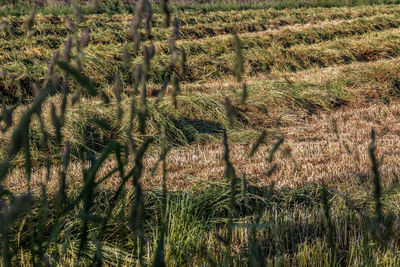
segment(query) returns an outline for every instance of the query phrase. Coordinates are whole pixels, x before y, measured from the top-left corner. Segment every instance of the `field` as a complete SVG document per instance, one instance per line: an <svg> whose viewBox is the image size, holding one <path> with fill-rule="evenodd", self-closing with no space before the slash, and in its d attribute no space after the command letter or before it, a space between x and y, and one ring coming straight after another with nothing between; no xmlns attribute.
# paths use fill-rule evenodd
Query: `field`
<svg viewBox="0 0 400 267"><path fill-rule="evenodd" d="M144 0L135 4L121 1L99 1L99 6L92 6L95 1L77 6L61 1L29 1L0 6L0 227L2 266L73 265L144 266L400 266L400 1L251 1L203 3L183 0L155 3Z"/></svg>

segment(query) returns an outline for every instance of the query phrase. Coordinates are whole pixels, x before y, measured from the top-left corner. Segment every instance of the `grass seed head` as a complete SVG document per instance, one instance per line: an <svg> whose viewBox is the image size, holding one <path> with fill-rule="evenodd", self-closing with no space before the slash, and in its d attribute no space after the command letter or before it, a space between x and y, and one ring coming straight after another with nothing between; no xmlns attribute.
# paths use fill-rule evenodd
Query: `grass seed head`
<svg viewBox="0 0 400 267"><path fill-rule="evenodd" d="M168 4L168 0L161 0L161 9L165 16L164 25L165 27L169 27L170 23L170 12Z"/></svg>
<svg viewBox="0 0 400 267"><path fill-rule="evenodd" d="M63 60L66 62L68 62L70 61L72 45L73 45L73 38L71 35L66 41L64 44L63 56Z"/></svg>
<svg viewBox="0 0 400 267"><path fill-rule="evenodd" d="M252 157L256 152L260 146L260 145L264 143L266 136L266 131L262 131L261 133L254 144L253 145L250 152L249 157Z"/></svg>
<svg viewBox="0 0 400 267"><path fill-rule="evenodd" d="M145 29L148 37L152 36L151 35L151 26L152 22L153 12L152 8L151 3L149 0L145 0L144 6L145 24Z"/></svg>
<svg viewBox="0 0 400 267"><path fill-rule="evenodd" d="M234 37L234 43L236 56L235 67L235 73L237 81L237 82L241 82L243 73L244 71L244 60L242 51L242 47L241 42L238 36L236 34L232 37Z"/></svg>
<svg viewBox="0 0 400 267"><path fill-rule="evenodd" d="M24 24L24 27L25 29L28 33L32 31L33 29L33 27L35 23L35 11L31 11L30 14Z"/></svg>
<svg viewBox="0 0 400 267"><path fill-rule="evenodd" d="M234 109L232 105L231 100L230 101L229 97L225 97L225 101L224 103L225 107L226 115L229 120L230 125L233 126L235 118Z"/></svg>
<svg viewBox="0 0 400 267"><path fill-rule="evenodd" d="M125 41L122 51L122 60L124 69L128 69L130 60L130 56L128 47L128 43L126 42Z"/></svg>
<svg viewBox="0 0 400 267"><path fill-rule="evenodd" d="M66 28L72 33L74 33L75 32L77 28L75 24L70 17L66 17L65 22Z"/></svg>
<svg viewBox="0 0 400 267"><path fill-rule="evenodd" d="M82 22L84 17L83 16L82 10L81 9L78 5L74 5L74 15L76 19L79 23Z"/></svg>
<svg viewBox="0 0 400 267"><path fill-rule="evenodd" d="M177 40L179 39L179 20L176 16L174 19L173 28L174 39Z"/></svg>
<svg viewBox="0 0 400 267"><path fill-rule="evenodd" d="M248 91L247 84L245 82L242 84L242 88L241 101L243 105L246 104L246 101L248 97Z"/></svg>
<svg viewBox="0 0 400 267"><path fill-rule="evenodd" d="M89 43L90 42L90 38L89 29L87 28L85 28L82 33L80 41L80 44L81 48L85 48Z"/></svg>

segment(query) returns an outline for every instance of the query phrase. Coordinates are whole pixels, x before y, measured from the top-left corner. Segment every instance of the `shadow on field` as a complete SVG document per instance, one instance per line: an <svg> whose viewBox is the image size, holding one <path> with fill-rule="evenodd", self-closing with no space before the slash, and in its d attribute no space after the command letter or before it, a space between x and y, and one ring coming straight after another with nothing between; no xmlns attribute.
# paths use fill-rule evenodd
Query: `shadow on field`
<svg viewBox="0 0 400 267"><path fill-rule="evenodd" d="M182 117L184 118L174 119L173 122L174 126L183 133L185 137L188 144L190 144L198 140L198 135L206 134L207 135L217 135L222 133L224 128L220 123L204 120L193 119Z"/></svg>

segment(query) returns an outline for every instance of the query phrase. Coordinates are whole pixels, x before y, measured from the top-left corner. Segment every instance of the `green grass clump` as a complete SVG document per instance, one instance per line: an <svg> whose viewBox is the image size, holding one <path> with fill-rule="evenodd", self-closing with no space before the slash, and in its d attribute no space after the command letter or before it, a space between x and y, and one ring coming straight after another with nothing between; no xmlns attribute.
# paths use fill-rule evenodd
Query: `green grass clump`
<svg viewBox="0 0 400 267"><path fill-rule="evenodd" d="M322 262L329 264L331 260L326 237L326 228L321 199L323 189L317 185L311 185L303 188L275 190L271 193L261 188L248 188L246 205L238 185L232 237L232 243L241 248L232 254L232 262L243 267L251 252L248 241L253 218L260 217L260 222L256 227L256 245L267 263L279 262L283 264L294 262L299 266L314 265ZM205 262L209 264L216 263L224 264L224 259L220 256L224 249L224 243L218 238L227 226L227 214L229 210L230 194L230 184L214 184L200 185L187 192L168 193L166 200L163 204L161 191L147 192L144 202L146 206L145 231L146 248L144 262L150 264L155 251L163 206L165 204L168 216L167 232L165 240L165 261L168 265L175 266L183 264L197 265ZM370 239L362 232L365 222L362 214L371 212L373 200L368 198L359 199L357 210L348 207L345 200L329 190L328 199L331 210L332 226L335 230L337 261L351 265L362 264L387 264L393 267L400 259L393 252L398 248L395 241L398 237L394 228L392 235L378 242L373 242L365 248L363 244L365 239ZM96 203L91 209L92 216L102 217L110 206L114 207L101 241L96 240L101 228L95 226L88 236L89 241L84 262L90 263L91 255L96 254L96 242L102 242L103 264L113 264L119 261L124 267L136 262L135 255L130 252L137 249L137 245L130 237L131 233L126 216L134 198L133 190L127 190L117 202L112 201L111 192L99 190L96 194ZM18 237L18 246L14 248L20 255L29 254L29 226L38 227L41 220L47 223L41 230L45 236L51 233L52 226L56 223L54 216L56 209L51 198L46 200L38 198L33 200L34 209L31 216L22 218L24 224L20 227L12 227L10 234ZM59 257L65 263L73 263L77 252L76 247L79 243L79 231L81 224L78 218L79 209L75 209L61 218L68 223L61 230L47 252L51 262ZM385 196L385 204L396 214L399 192L397 188ZM47 217L41 218L44 214L40 212L45 202ZM78 191L71 188L70 196L71 200ZM28 259L20 258L15 264L22 263ZM394 219L394 226L399 219L397 215ZM369 258L365 249L371 253Z"/></svg>

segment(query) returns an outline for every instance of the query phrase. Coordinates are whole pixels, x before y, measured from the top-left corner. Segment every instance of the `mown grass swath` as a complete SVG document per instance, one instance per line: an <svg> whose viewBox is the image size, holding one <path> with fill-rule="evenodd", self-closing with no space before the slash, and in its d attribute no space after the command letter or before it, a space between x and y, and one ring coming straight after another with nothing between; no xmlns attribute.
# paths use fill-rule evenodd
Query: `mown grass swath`
<svg viewBox="0 0 400 267"><path fill-rule="evenodd" d="M391 14L362 19L356 18L362 14L355 13L356 20L339 22L339 24L307 25L298 29L269 30L248 35L241 36L242 46L247 52L248 63L246 72L252 76L267 73L274 70L296 70L328 66L362 60L372 60L397 55L396 42L377 45L382 39L377 39L374 44L369 45L365 40L355 41L353 36L366 35L373 35L374 32L388 30L388 35L380 36L385 39L390 37L391 29L398 27L396 9L390 11L377 9L375 11ZM32 91L28 85L32 82L40 83L46 75L45 62L62 43L55 33L47 33L35 25L36 34L30 39L25 38L26 33L22 26L17 26L16 30L21 28L21 35L13 36L15 40L10 47L10 41L3 40L4 44L3 61L4 79L2 95L8 102L14 102L21 98L28 100L32 98ZM99 31L104 22L93 17L79 24L81 28L82 35L90 29L91 44L86 48L86 54L81 63L83 71L96 77L96 83L100 86L112 86L116 71L123 66L123 62L115 63L115 59L121 58L121 51L128 36L129 24L127 19L124 28L119 28L117 36L114 28L118 27L119 20L110 25L110 31ZM183 81L192 81L205 80L211 78L221 78L231 74L234 63L234 42L228 38L206 38L199 41L182 40L179 44L188 55L187 59L189 70ZM154 42L157 53L148 79L152 88L163 82L163 75L166 75L164 67L168 63L169 45L164 41ZM365 49L350 53L344 52L342 47L352 45L356 47L367 45ZM319 53L320 49L337 44L337 53ZM69 32L64 25L63 19L59 19L57 23L66 36ZM193 34L185 37L184 27L179 26L180 38L192 38ZM281 23L286 24L292 24L291 18L298 19L299 14L288 15L289 20ZM315 14L299 21L300 26L315 15L317 19L321 17ZM38 26L46 25L49 18L41 20L36 19ZM129 51L137 59L131 59L138 63L141 60L133 50ZM306 48L301 46L320 43L314 49ZM265 47L271 47L269 53L260 55ZM161 39L168 39L168 33L173 29L168 29ZM343 42L331 41L340 36ZM364 50L377 55L371 58ZM230 24L237 31L238 24ZM153 27L153 37L155 37L154 31L161 27ZM200 30L195 28L191 30L197 34ZM128 75L128 83L132 82L132 77ZM32 49L32 42L36 42L37 46ZM211 55L208 61L204 54ZM255 21L249 21L249 25L254 25ZM23 18L20 22L13 22L23 25ZM389 55L387 50L393 50ZM352 40L350 44L346 39ZM310 54L318 54L311 57Z"/></svg>
<svg viewBox="0 0 400 267"><path fill-rule="evenodd" d="M239 1L214 1L210 3L205 3L202 1L196 1L178 0L176 1L171 1L169 9L174 12L182 11L201 12L230 11L236 10L240 11L244 10L261 9L267 10L272 8L274 9L301 8L332 7L355 6L362 6L374 4L398 4L398 0L364 0L350 1L344 0L336 1L328 0L322 1L312 0L314 1L304 0L282 1L276 0L265 3L257 0L250 3ZM74 13L74 8L70 1L52 1L46 5L39 7L30 1L23 1L19 2L2 0L1 5L12 3L12 5L6 5L0 15L5 16L10 14L16 16L27 15L33 9L37 9L38 12L45 14L51 14L64 15ZM136 7L129 1L125 2L119 1L95 1L90 1L81 9L84 14L97 13L115 14L122 13L131 13ZM155 7L156 13L162 13L166 11L165 4Z"/></svg>
<svg viewBox="0 0 400 267"><path fill-rule="evenodd" d="M268 7L329 6L347 6L347 2L296 1L261 3L250 6L246 4L170 5L165 0L157 7L148 0L139 0L134 7L94 1L92 7L63 7L57 12L51 7L43 7L36 13L64 14L70 17L34 15L4 18L1 35L10 39L0 41L3 49L0 60L2 68L0 134L0 219L2 264L6 266L23 265L189 266L208 265L245 266L288 265L300 266L329 265L399 265L399 185L384 183L381 169L385 161L379 154L379 135L373 130L368 153L370 168L355 192L345 193L338 187L328 187L325 183L286 188L271 182L274 174L286 167L280 157L292 157L286 136L278 131L301 116L309 119L344 106L356 106L367 101L380 104L397 102L399 95L399 49L397 5L330 9L326 8L281 10ZM191 146L221 146L222 176L212 182L198 181L188 190L171 190L175 182L170 178L179 159L176 154ZM258 156L263 158L265 168L259 178L242 172L244 166L235 165L235 142L250 144L243 156L249 162ZM17 191L7 187L10 177L22 168L23 185ZM25 14L27 5L6 6L2 12ZM330 68L336 71L327 79L305 77ZM347 154L361 157L348 143L341 140ZM152 189L146 184L159 174L161 182ZM45 168L44 179L38 182L36 171ZM341 134L335 121L333 134L339 141ZM155 155L156 159L149 169L149 158ZM133 15L120 15L121 11L130 11ZM354 5L367 3L357 0ZM241 26L228 21L242 22ZM204 16L195 13L204 10ZM191 158L200 158L195 152Z"/></svg>

